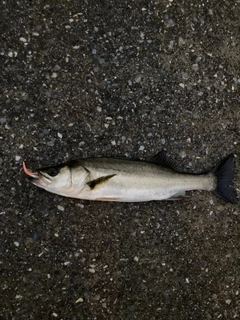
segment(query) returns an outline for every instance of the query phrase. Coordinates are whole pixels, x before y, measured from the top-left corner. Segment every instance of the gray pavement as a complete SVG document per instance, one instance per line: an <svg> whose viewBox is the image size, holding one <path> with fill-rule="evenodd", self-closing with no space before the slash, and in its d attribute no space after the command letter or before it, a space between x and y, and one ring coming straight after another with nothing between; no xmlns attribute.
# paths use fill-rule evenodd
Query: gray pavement
<svg viewBox="0 0 240 320"><path fill-rule="evenodd" d="M133 204L93 202L63 198L40 189L30 184L22 172L21 163L24 159L30 169L88 156L116 156L123 155L133 158L148 159L164 147L183 171L201 172L210 168L231 152L236 156L235 186L239 191L240 121L239 94L240 76L239 1L177 1L173 0L137 1L128 0L14 1L1 1L0 7L1 23L0 59L1 63L0 150L0 240L1 264L0 319L69 319L73 320L168 319L240 319L240 226L240 206L229 204L207 192L190 192L185 200L173 202L168 201Z"/></svg>

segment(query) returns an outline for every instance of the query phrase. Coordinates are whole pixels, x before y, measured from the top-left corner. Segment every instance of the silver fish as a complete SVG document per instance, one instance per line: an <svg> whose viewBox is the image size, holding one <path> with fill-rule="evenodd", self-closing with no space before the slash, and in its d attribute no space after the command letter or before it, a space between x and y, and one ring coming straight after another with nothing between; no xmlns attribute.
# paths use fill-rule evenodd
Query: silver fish
<svg viewBox="0 0 240 320"><path fill-rule="evenodd" d="M198 174L182 173L177 171L176 167L163 150L160 152L149 161L143 161L126 159L104 158L89 158L72 161L52 167L42 168L33 172L26 167L25 162L23 162L23 168L25 173L30 177L33 184L48 191L62 196L83 199L105 201L132 202L137 202L157 200L176 200L184 197L186 191L193 190L204 190L211 191L216 195L231 203L237 203L237 194L235 190L232 186L234 175L234 157L232 153L218 165L206 173Z"/></svg>

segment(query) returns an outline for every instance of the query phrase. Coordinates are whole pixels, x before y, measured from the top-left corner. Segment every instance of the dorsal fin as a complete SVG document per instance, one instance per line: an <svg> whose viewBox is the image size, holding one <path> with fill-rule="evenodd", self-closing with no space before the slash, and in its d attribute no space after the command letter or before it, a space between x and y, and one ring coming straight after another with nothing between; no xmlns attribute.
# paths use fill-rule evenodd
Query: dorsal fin
<svg viewBox="0 0 240 320"><path fill-rule="evenodd" d="M150 162L161 165L173 170L177 171L176 169L176 165L169 157L164 149L163 149L150 159Z"/></svg>
<svg viewBox="0 0 240 320"><path fill-rule="evenodd" d="M105 183L114 176L117 174L113 174L111 175L103 176L96 179L88 182L87 185L92 189L96 188L97 187L101 184Z"/></svg>

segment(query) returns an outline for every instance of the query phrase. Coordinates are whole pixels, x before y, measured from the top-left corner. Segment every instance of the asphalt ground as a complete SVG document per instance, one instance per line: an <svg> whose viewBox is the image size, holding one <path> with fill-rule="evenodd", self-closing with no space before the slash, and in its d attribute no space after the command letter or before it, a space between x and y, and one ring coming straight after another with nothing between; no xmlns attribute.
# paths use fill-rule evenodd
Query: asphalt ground
<svg viewBox="0 0 240 320"><path fill-rule="evenodd" d="M1 266L0 319L69 319L73 320L102 319L116 320L125 319L185 319L240 319L240 260L239 256L240 208L215 197L211 192L190 191L184 200L142 203L114 203L94 202L65 198L49 193L30 184L23 173L21 164L24 159L32 169L90 156L127 156L131 158L149 159L161 149L166 149L181 170L203 173L232 152L236 157L235 186L239 192L240 180L240 111L239 107L240 63L240 5L239 1L167 1L163 0L147 1L84 0L74 1L10 1L0 2L0 60L1 64L0 129L0 238Z"/></svg>

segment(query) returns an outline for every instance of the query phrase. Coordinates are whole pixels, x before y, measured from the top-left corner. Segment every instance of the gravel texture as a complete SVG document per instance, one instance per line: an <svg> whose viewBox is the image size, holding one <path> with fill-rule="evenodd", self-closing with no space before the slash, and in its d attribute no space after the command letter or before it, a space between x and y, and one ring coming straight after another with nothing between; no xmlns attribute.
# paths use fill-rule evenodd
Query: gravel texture
<svg viewBox="0 0 240 320"><path fill-rule="evenodd" d="M240 79L239 0L232 1L118 0L20 1L2 0L0 4L0 28L1 32L0 51L1 70L0 123L0 250L2 258L1 268L0 319L68 319L75 320L168 319L240 319L240 240L240 206L228 204L207 192L190 192L184 201L129 204L92 202L63 198L30 185L22 171L21 162L26 159L28 167L35 168L88 156L110 156L125 155L133 158L148 159L164 147L183 171L200 172L211 167L232 151L236 156L235 186L239 189L240 123L239 94Z"/></svg>

